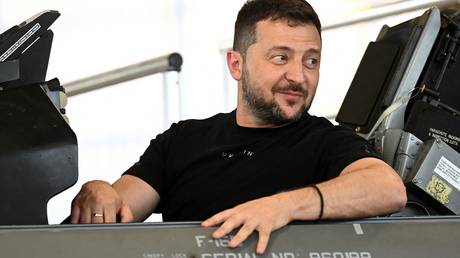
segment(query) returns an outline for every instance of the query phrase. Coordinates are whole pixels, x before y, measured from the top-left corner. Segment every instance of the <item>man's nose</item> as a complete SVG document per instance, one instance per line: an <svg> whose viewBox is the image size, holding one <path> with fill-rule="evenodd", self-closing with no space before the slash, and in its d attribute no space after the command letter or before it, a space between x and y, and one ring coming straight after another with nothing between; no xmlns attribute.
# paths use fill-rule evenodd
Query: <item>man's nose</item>
<svg viewBox="0 0 460 258"><path fill-rule="evenodd" d="M291 62L287 67L286 75L286 79L291 83L300 84L304 83L306 80L305 68L304 67L302 62Z"/></svg>

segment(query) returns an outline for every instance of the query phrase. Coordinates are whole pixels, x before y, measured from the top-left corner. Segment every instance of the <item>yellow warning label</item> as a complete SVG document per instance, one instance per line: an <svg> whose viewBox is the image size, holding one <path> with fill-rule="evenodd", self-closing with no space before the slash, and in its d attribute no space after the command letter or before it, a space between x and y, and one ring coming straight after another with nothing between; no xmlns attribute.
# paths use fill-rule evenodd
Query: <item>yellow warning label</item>
<svg viewBox="0 0 460 258"><path fill-rule="evenodd" d="M433 175L431 180L428 184L426 188L426 191L432 196L443 204L447 204L449 201L449 196L452 192L452 188L446 183L437 177Z"/></svg>

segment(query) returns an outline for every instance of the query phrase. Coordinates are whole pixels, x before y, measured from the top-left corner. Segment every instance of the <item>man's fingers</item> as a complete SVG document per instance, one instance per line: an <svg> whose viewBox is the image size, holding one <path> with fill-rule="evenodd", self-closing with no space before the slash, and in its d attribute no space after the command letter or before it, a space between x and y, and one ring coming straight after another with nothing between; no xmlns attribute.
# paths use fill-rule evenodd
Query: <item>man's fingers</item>
<svg viewBox="0 0 460 258"><path fill-rule="evenodd" d="M253 223L248 221L248 222L245 223L234 237L233 237L229 243L229 247L233 248L236 247L246 240L249 235L253 232L256 227L257 224Z"/></svg>
<svg viewBox="0 0 460 258"><path fill-rule="evenodd" d="M129 206L130 205L124 204L123 203L120 209L120 214L121 220L120 222L124 223L128 223L133 221L134 219L133 215Z"/></svg>
<svg viewBox="0 0 460 258"><path fill-rule="evenodd" d="M202 226L205 227L209 227L214 226L220 224L224 221L230 216L231 212L230 210L227 210L220 212L209 218L203 222L202 221Z"/></svg>
<svg viewBox="0 0 460 258"><path fill-rule="evenodd" d="M103 212L104 218L104 223L116 223L116 209L115 211L114 207L105 207L104 210L104 214Z"/></svg>
<svg viewBox="0 0 460 258"><path fill-rule="evenodd" d="M269 239L271 231L260 230L259 233L259 237L256 249L256 253L259 254L259 255L264 253L268 244Z"/></svg>
<svg viewBox="0 0 460 258"><path fill-rule="evenodd" d="M277 210L282 207L278 198L263 197L237 206L233 208L217 214L202 223L202 225L206 227L221 224L212 234L212 237L217 239L229 234L235 229L241 226L237 233L230 241L227 245L231 248L237 247L251 235L254 231L258 231L259 236L256 248L256 254L263 254L267 248L271 232L285 225L289 220L284 213L280 214Z"/></svg>
<svg viewBox="0 0 460 258"><path fill-rule="evenodd" d="M104 209L100 208L95 208L90 210L91 222L91 223L98 224L104 223Z"/></svg>
<svg viewBox="0 0 460 258"><path fill-rule="evenodd" d="M91 223L91 211L90 209L86 207L87 208L83 208L80 210L80 214L79 223L87 224Z"/></svg>
<svg viewBox="0 0 460 258"><path fill-rule="evenodd" d="M213 237L217 239L222 237L226 235L232 231L234 229L240 226L244 222L242 219L238 218L234 215L226 220L212 235Z"/></svg>
<svg viewBox="0 0 460 258"><path fill-rule="evenodd" d="M107 182L95 180L84 184L79 192L72 202L72 206L71 223L115 223L117 219L117 213L120 209L122 204L122 200L114 188ZM130 218L132 221L132 213Z"/></svg>
<svg viewBox="0 0 460 258"><path fill-rule="evenodd" d="M72 206L71 217L71 223L73 224L77 224L79 223L80 215L80 208L78 206L74 206L73 208Z"/></svg>

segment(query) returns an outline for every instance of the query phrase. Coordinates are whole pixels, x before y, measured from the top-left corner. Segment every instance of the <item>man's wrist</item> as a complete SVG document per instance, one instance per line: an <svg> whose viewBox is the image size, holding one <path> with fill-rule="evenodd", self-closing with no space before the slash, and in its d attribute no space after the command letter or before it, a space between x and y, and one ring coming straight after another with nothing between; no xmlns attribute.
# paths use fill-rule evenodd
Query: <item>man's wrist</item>
<svg viewBox="0 0 460 258"><path fill-rule="evenodd" d="M292 193L293 192L289 191L287 192L283 192L276 194L273 197L278 201L279 205L280 212L286 214L284 215L288 221L287 223L288 223L294 220L293 214L295 213L296 207L295 198Z"/></svg>
<svg viewBox="0 0 460 258"><path fill-rule="evenodd" d="M322 220L324 213L324 198L321 189L315 184L313 184L309 186L309 187L313 188L317 193L320 199L320 208L319 215L317 221L318 221Z"/></svg>
<svg viewBox="0 0 460 258"><path fill-rule="evenodd" d="M319 195L315 189L311 185L303 188L286 192L281 193L279 194L282 200L286 205L286 208L289 214L290 221L300 220L309 221L317 221L321 212L321 200ZM325 217L323 212L321 217ZM324 205L324 199L322 204ZM324 212L324 206L322 211Z"/></svg>

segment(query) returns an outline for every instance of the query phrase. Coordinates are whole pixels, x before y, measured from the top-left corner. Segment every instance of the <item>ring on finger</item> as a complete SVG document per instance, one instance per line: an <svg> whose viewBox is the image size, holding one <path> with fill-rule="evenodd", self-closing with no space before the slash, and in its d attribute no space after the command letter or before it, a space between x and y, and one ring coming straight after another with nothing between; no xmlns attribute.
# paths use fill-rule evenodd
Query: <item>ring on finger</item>
<svg viewBox="0 0 460 258"><path fill-rule="evenodd" d="M93 212L92 215L94 217L103 217L103 213Z"/></svg>

